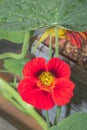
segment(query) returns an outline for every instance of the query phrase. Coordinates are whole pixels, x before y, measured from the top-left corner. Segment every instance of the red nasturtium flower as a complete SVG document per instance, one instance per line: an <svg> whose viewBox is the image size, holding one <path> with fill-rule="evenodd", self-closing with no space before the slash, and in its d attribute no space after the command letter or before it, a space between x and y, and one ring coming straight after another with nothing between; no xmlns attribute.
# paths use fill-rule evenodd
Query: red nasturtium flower
<svg viewBox="0 0 87 130"><path fill-rule="evenodd" d="M51 58L46 64L46 60L44 58L40 57L38 58L36 58L26 63L23 70L24 79L20 81L19 85L18 86L18 91L24 101L32 105L37 108L41 109L48 110L54 106L55 105L62 106L68 103L73 95L74 83L69 79L70 77L70 69L69 65L62 60L58 58Z"/></svg>

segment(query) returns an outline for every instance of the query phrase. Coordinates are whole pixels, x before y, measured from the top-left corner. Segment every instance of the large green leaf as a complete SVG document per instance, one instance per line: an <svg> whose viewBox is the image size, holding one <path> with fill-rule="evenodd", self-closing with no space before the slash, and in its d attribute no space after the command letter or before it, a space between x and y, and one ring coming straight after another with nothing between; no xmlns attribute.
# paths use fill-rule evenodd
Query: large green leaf
<svg viewBox="0 0 87 130"><path fill-rule="evenodd" d="M70 116L62 120L58 125L51 128L48 130L87 130L87 113L83 112L84 113L78 112L74 114L73 114Z"/></svg>
<svg viewBox="0 0 87 130"><path fill-rule="evenodd" d="M23 43L25 35L25 32L11 32L3 30L0 30L0 39L5 39L14 43L20 44Z"/></svg>
<svg viewBox="0 0 87 130"><path fill-rule="evenodd" d="M10 72L16 74L22 75L22 70L26 62L30 60L26 58L23 59L17 59L19 60L15 59L8 59L4 60L4 65L5 69L6 69Z"/></svg>
<svg viewBox="0 0 87 130"><path fill-rule="evenodd" d="M4 30L17 31L35 30L39 28L45 28L54 26L61 27L69 29L76 31L87 31L87 0L1 0L0 3L0 29Z"/></svg>

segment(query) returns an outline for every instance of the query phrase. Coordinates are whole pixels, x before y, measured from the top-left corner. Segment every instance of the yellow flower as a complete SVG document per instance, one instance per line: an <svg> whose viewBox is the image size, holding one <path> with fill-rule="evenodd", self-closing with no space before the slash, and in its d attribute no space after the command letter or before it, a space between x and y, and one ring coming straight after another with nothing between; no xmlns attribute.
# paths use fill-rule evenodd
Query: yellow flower
<svg viewBox="0 0 87 130"><path fill-rule="evenodd" d="M39 40L39 43L43 42L49 35L50 37L50 35L55 37L56 36L55 32L55 28L49 28L48 30L47 28ZM58 28L58 38L61 38L66 39L66 36L67 30L60 28Z"/></svg>

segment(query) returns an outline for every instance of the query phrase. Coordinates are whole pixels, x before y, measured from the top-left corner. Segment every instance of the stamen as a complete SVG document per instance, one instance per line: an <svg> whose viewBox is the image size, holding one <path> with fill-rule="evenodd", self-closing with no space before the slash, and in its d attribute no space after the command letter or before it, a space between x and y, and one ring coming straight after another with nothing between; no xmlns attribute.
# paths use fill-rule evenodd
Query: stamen
<svg viewBox="0 0 87 130"><path fill-rule="evenodd" d="M51 72L43 72L43 74L42 72L38 78L39 78L39 79L37 83L40 88L44 90L49 91L53 88L54 84L54 77Z"/></svg>

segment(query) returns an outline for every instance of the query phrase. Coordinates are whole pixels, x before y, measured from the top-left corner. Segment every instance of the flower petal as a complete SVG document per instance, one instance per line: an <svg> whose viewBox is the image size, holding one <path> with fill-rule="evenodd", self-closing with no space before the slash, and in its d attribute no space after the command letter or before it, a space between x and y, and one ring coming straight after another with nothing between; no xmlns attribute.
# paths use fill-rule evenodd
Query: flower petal
<svg viewBox="0 0 87 130"><path fill-rule="evenodd" d="M39 109L49 110L50 109L55 105L51 95L52 94L45 91L39 90L40 89L36 90L35 90L31 92L28 96L28 98L27 103L28 103L35 107Z"/></svg>
<svg viewBox="0 0 87 130"><path fill-rule="evenodd" d="M48 71L49 71L55 75L56 76L58 77L56 78L64 77L68 77L69 79L70 75L70 68L68 64L62 60L58 58L51 58L53 59L49 60L48 65Z"/></svg>
<svg viewBox="0 0 87 130"><path fill-rule="evenodd" d="M41 57L37 58L36 58L32 60L31 61L26 63L24 67L23 72L24 77L31 76L35 77L36 76L37 78L38 74L40 74L43 70L44 72L47 68L46 61L44 58L39 58Z"/></svg>
<svg viewBox="0 0 87 130"><path fill-rule="evenodd" d="M18 86L17 90L18 89L19 94L23 97L27 97L27 96L31 91L34 87L35 82L34 81L36 80L31 77L28 78L24 79L19 82Z"/></svg>
<svg viewBox="0 0 87 130"><path fill-rule="evenodd" d="M30 104L35 107L38 108L47 110L53 107L54 106L54 102L50 93L39 89L39 88L36 84L35 82L37 81L34 80L30 78L28 78L21 80L21 81L18 85L18 91L21 96L23 100L29 104ZM35 81L34 83L33 81L34 81Z"/></svg>
<svg viewBox="0 0 87 130"><path fill-rule="evenodd" d="M72 44L78 46L76 47L81 48L82 39L79 33L77 32L67 31L67 37L71 42Z"/></svg>
<svg viewBox="0 0 87 130"><path fill-rule="evenodd" d="M75 86L73 82L70 80L66 78L60 78L57 82L55 88L53 90L53 97L55 104L59 105L60 106L67 105L65 104L69 103L70 100L73 95L73 90Z"/></svg>

